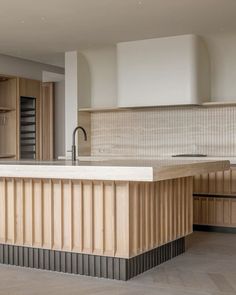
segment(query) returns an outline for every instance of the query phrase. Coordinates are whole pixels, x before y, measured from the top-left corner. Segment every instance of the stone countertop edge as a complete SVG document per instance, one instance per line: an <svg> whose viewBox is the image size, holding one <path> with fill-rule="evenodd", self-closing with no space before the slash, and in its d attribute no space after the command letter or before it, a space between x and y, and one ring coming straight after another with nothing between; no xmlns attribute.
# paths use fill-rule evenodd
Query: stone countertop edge
<svg viewBox="0 0 236 295"><path fill-rule="evenodd" d="M149 182L192 176L200 174L226 170L230 168L230 161L211 161L207 160L203 161L179 160L168 161L163 160L149 161L138 160L134 161L119 161L82 162L74 165L67 161L53 161L49 162L39 161L0 161L0 177L13 178L30 178L53 179L67 179L113 181L130 181Z"/></svg>

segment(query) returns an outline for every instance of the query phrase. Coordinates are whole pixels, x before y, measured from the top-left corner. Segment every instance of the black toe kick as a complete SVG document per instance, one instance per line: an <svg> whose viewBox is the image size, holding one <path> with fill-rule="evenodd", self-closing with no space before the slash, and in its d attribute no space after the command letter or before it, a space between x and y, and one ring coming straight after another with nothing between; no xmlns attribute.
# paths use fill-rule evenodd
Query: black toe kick
<svg viewBox="0 0 236 295"><path fill-rule="evenodd" d="M70 273L89 276L96 277L120 280L126 281L132 278L185 252L185 238L181 238L177 240L164 245L139 255L129 259L83 254L59 251L33 248L0 244L0 263L5 264L39 269L59 272Z"/></svg>

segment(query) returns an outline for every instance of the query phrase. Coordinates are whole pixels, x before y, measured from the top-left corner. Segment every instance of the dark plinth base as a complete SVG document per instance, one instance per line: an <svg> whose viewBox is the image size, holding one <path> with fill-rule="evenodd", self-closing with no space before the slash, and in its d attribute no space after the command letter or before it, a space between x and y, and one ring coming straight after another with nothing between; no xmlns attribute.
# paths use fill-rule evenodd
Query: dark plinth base
<svg viewBox="0 0 236 295"><path fill-rule="evenodd" d="M185 238L182 238L129 259L108 257L82 254L58 251L33 248L0 244L0 263L25 267L61 272L113 279L122 280L128 280L160 264L185 252Z"/></svg>
<svg viewBox="0 0 236 295"><path fill-rule="evenodd" d="M231 233L236 234L236 228L234 227L229 227L217 226L203 225L199 225L195 224L194 226L193 224L193 230L196 231L203 231L210 232L227 233Z"/></svg>

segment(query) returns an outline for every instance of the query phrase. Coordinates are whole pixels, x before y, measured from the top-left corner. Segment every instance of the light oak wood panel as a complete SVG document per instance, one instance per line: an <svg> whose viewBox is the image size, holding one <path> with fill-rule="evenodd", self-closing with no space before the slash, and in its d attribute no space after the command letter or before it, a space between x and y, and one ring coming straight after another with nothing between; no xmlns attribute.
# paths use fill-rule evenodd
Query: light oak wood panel
<svg viewBox="0 0 236 295"><path fill-rule="evenodd" d="M7 107L12 111L4 113L0 113L0 154L6 154L17 155L17 138L16 134L17 126L16 110L17 90L17 78L11 78L0 82L0 107Z"/></svg>
<svg viewBox="0 0 236 295"><path fill-rule="evenodd" d="M130 196L129 209L130 217L129 226L130 236L130 256L134 256L179 238L187 235L192 232L192 224L193 220L192 211L192 177L184 178L151 183L130 183Z"/></svg>
<svg viewBox="0 0 236 295"><path fill-rule="evenodd" d="M42 87L41 108L41 116L40 120L41 124L41 154L42 152L41 159L44 160L52 160L54 157L54 86L53 82L48 82L46 83L42 83ZM58 128L60 128L59 125Z"/></svg>
<svg viewBox="0 0 236 295"><path fill-rule="evenodd" d="M219 226L230 227L236 227L236 199L228 198L218 198L194 196L194 221L193 219L194 224L203 225Z"/></svg>
<svg viewBox="0 0 236 295"><path fill-rule="evenodd" d="M154 183L134 182L94 181L37 179L0 178L0 242L16 245L75 252L127 258L154 248L187 235L192 232L192 177L163 181Z"/></svg>
<svg viewBox="0 0 236 295"><path fill-rule="evenodd" d="M230 170L224 171L214 172L207 174L202 174L194 177L194 193L218 194L224 194L222 195L232 194L236 194L236 166L231 166Z"/></svg>

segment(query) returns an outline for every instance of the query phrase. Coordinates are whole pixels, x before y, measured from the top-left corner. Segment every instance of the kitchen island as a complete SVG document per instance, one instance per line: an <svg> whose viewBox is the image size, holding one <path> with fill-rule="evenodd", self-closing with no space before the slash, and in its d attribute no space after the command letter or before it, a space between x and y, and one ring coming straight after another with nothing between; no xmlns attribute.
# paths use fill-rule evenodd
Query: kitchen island
<svg viewBox="0 0 236 295"><path fill-rule="evenodd" d="M66 161L38 162L34 161L0 161L0 263L108 278L126 280L184 252L185 248L185 237L192 232L193 219L192 198L194 175L226 170L230 167L229 161L151 160L111 160L103 161L74 162Z"/></svg>

